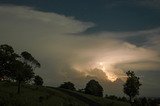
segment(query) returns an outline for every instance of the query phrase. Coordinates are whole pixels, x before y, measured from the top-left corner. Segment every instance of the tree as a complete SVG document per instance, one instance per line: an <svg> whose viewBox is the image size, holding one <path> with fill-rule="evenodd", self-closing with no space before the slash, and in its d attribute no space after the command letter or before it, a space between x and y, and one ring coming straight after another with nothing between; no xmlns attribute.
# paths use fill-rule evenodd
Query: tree
<svg viewBox="0 0 160 106"><path fill-rule="evenodd" d="M69 82L63 82L65 83L61 84L59 88L67 89L72 90L76 90L73 83Z"/></svg>
<svg viewBox="0 0 160 106"><path fill-rule="evenodd" d="M143 97L141 100L142 106L148 106L149 105L148 101L146 97Z"/></svg>
<svg viewBox="0 0 160 106"><path fill-rule="evenodd" d="M110 95L109 97L108 95L108 99L117 100L118 100L118 97L114 95Z"/></svg>
<svg viewBox="0 0 160 106"><path fill-rule="evenodd" d="M122 97L121 100L121 101L126 102L127 102L127 98L126 97Z"/></svg>
<svg viewBox="0 0 160 106"><path fill-rule="evenodd" d="M0 45L0 75L1 79L9 79L16 80L18 83L18 91L16 92L20 93L20 88L21 82L26 82L30 80L32 77L33 79L34 74L33 70L37 67L40 67L40 64L30 53L26 52L27 51L21 53L21 55L19 55L15 53L13 48L11 46L4 44L5 45Z"/></svg>
<svg viewBox="0 0 160 106"><path fill-rule="evenodd" d="M15 66L16 66L15 71L16 69L15 73L16 72L14 75L15 79L18 83L18 89L17 93L20 93L20 88L21 82L26 82L30 80L30 79L34 77L34 73L33 71L36 67L40 68L40 63L29 53L25 51L21 53L20 60L17 61Z"/></svg>
<svg viewBox="0 0 160 106"><path fill-rule="evenodd" d="M15 59L16 61L18 57L19 59L19 55L15 53L12 47L6 44L2 44L4 45L0 45L0 75L1 79L5 79L5 77L8 78L10 78L12 72L11 71L12 67L10 66L14 63Z"/></svg>
<svg viewBox="0 0 160 106"><path fill-rule="evenodd" d="M103 90L102 86L97 82L99 81L91 80L86 84L85 91L85 93L88 94L96 96L98 96L102 97L103 95Z"/></svg>
<svg viewBox="0 0 160 106"><path fill-rule="evenodd" d="M131 103L132 101L132 99L137 95L139 95L139 87L142 85L139 81L139 77L135 76L135 73L133 71L129 71L127 72L126 73L128 78L127 79L126 83L124 85L124 90L123 88L124 93L128 95L130 99L129 99Z"/></svg>
<svg viewBox="0 0 160 106"><path fill-rule="evenodd" d="M36 75L34 78L34 84L40 86L44 85L43 84L43 80L40 76Z"/></svg>
<svg viewBox="0 0 160 106"><path fill-rule="evenodd" d="M12 75L12 79L16 80L17 83L18 81L18 88L17 93L20 93L20 87L22 82L26 82L25 83L30 80L30 79L34 77L34 75L33 68L29 65L22 62L23 61L16 60L13 65L12 67L14 71L13 71Z"/></svg>

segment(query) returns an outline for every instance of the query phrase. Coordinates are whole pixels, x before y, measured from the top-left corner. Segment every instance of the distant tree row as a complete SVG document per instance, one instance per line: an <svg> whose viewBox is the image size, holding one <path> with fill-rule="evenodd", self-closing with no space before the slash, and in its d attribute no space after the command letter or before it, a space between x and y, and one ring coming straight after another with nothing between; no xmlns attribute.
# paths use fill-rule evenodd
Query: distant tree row
<svg viewBox="0 0 160 106"><path fill-rule="evenodd" d="M35 69L36 68L40 68L41 65L40 64L31 54L26 51L22 52L20 55L16 53L15 53L14 49L10 46L6 44L2 44L4 45L0 45L0 80L8 80L14 82L16 81L18 84L18 88L17 92L20 93L20 87L22 82L25 83L29 82L33 77L34 79L35 85L42 85L43 83L43 79L39 76L35 76L35 73L33 72Z"/></svg>
<svg viewBox="0 0 160 106"><path fill-rule="evenodd" d="M137 77L133 71L128 71L127 73L126 71L127 79L124 85L123 84L124 88L123 90L125 94L129 96L129 101L131 104L133 100L133 98L137 95L139 95L139 88L142 84L139 81L139 77ZM85 85L87 86L83 89L79 89L78 91L82 93L88 94L96 96L103 97L103 90L102 86L97 82L99 81L91 80ZM60 89L61 88L72 90L76 90L76 88L75 88L73 83L69 82L64 82L64 83L60 85ZM116 100L127 102L128 102L128 100L124 97L120 98L122 97L117 97L113 95L107 96L106 94L106 98Z"/></svg>
<svg viewBox="0 0 160 106"><path fill-rule="evenodd" d="M160 98L150 98L142 97L140 98L135 98L132 103L132 106L158 106L159 103L160 105ZM126 102L130 102L129 99L128 101L126 97L118 97L114 95L106 95L105 98L119 101Z"/></svg>
<svg viewBox="0 0 160 106"><path fill-rule="evenodd" d="M82 89L78 91L83 93L92 95L102 97L103 95L103 90L102 86L97 82L99 81L91 80L85 85L87 86L83 89ZM76 90L76 88L75 88L73 83L69 82L65 82L58 87L71 90Z"/></svg>
<svg viewBox="0 0 160 106"><path fill-rule="evenodd" d="M125 97L118 97L114 95L108 95L106 94L105 98L115 100L126 102L128 102L127 98Z"/></svg>

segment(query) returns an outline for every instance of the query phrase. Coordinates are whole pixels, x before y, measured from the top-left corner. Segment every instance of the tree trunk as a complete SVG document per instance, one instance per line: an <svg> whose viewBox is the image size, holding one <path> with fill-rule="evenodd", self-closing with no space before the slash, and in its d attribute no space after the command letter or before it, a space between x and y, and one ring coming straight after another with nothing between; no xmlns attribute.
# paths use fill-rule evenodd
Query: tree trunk
<svg viewBox="0 0 160 106"><path fill-rule="evenodd" d="M131 106L133 106L132 99L131 95L130 97L129 95L129 99Z"/></svg>
<svg viewBox="0 0 160 106"><path fill-rule="evenodd" d="M20 91L21 81L19 79L18 84L18 90L17 92L19 95Z"/></svg>
<svg viewBox="0 0 160 106"><path fill-rule="evenodd" d="M132 103L132 99L130 95L129 99L130 103Z"/></svg>

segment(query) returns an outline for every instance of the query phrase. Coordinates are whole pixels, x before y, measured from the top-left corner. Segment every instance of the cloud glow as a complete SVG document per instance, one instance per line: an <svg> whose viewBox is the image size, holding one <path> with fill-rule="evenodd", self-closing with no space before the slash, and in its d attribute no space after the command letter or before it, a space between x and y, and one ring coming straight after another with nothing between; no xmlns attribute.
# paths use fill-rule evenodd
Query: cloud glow
<svg viewBox="0 0 160 106"><path fill-rule="evenodd" d="M119 39L121 35L130 36L129 34L134 35L140 32L127 32L121 33L101 32L93 34L95 36L90 36L89 34L75 35L85 31L89 28L94 27L94 23L90 22L82 22L71 17L67 17L56 13L50 13L33 10L32 8L15 6L0 6L0 33L0 41L2 44L6 43L13 46L17 51L26 49L34 55L38 57L42 65L42 67L37 73L43 77L46 84L58 84L63 81L67 80L71 80L79 82L81 80L86 76L93 76L99 79L108 80L114 82L119 78L123 80L124 72L130 69L137 71L141 70L146 71L145 65L149 63L153 63L146 66L148 71L155 68L155 70L160 68L159 61L160 63L159 50L157 46L158 42L156 38L149 40L148 44L155 42L154 45L154 49L151 45L139 47L126 41ZM146 34L148 31L144 31L139 34ZM101 70L92 70L96 68ZM151 31L148 33L151 35ZM113 35L115 37L110 37Z"/></svg>

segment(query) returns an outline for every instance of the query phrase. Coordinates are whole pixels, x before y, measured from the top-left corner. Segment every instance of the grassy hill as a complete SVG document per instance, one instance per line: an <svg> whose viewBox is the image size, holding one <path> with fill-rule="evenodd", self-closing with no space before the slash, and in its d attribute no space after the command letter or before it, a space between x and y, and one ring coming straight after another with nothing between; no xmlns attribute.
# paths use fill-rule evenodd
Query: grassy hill
<svg viewBox="0 0 160 106"><path fill-rule="evenodd" d="M98 97L93 96L80 93L73 91L48 87L39 87L27 85L22 85L21 93L19 94L16 93L17 89L17 87L15 83L12 83L0 82L0 106L131 106L127 103L121 102Z"/></svg>

